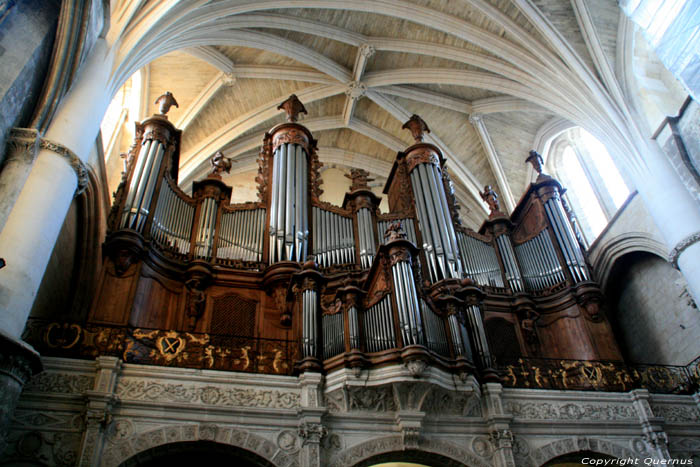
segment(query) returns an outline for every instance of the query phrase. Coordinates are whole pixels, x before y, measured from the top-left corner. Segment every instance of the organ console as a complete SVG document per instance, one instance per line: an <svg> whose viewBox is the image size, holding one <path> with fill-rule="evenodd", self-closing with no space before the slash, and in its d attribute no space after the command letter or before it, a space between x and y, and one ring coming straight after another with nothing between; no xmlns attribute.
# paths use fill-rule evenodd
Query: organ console
<svg viewBox="0 0 700 467"><path fill-rule="evenodd" d="M210 175L193 183L191 197L177 186L180 134L166 116L168 106L136 127L136 140L127 157L127 166L109 220L109 234L104 246L105 265L87 322L81 324L85 338L77 340L87 353L118 353L129 361L221 369L283 373L369 367L420 360L459 374L473 374L485 381L499 380L498 367L513 359L530 357L620 361L621 357L606 318L604 300L586 265L582 248L561 199L562 188L558 181L542 172L542 159L533 150L528 158L538 173L511 215L501 212L496 193L488 186L481 195L492 212L477 232L460 225L445 160L439 148L422 140L429 126L415 114L403 127L413 134L416 143L397 155L385 187L390 213L379 212L380 198L369 189L367 171L351 170L351 187L340 207L323 202L316 142L308 129L296 121L305 108L294 95L279 106L288 119L265 134L258 162L258 201L231 205L231 191L220 175L232 166L222 154L216 154Z"/></svg>

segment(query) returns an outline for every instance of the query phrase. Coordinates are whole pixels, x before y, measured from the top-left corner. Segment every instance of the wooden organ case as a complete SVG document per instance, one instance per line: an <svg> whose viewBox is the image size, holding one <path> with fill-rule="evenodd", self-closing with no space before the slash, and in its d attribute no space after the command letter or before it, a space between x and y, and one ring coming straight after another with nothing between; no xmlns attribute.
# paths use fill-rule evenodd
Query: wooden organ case
<svg viewBox="0 0 700 467"><path fill-rule="evenodd" d="M294 95L280 105L288 119L265 134L259 161L257 202L230 204L232 188L223 183L221 174L232 166L220 152L212 158L212 173L193 184L191 197L177 186L180 133L166 117L167 105L161 105L161 112L139 124L109 219L110 233L104 245L105 264L88 321L76 324L53 324L41 330L43 341L72 355L114 354L132 362L238 371L289 374L309 370L327 372L340 367L360 368L417 361L462 374L475 374L482 380L499 380L498 366L518 357L594 360L622 360L604 313L604 300L587 267L575 226L561 201L562 186L542 172L540 156L533 152L529 159L539 174L510 217L500 212L497 196L488 186L482 195L492 212L478 232L462 227L444 158L438 148L422 141L428 125L415 115L405 125L417 142L398 154L386 184L390 213L379 213L379 199L368 187L368 173L359 169L351 171L352 184L341 207L321 202L320 164L311 132L295 120L305 109Z"/></svg>

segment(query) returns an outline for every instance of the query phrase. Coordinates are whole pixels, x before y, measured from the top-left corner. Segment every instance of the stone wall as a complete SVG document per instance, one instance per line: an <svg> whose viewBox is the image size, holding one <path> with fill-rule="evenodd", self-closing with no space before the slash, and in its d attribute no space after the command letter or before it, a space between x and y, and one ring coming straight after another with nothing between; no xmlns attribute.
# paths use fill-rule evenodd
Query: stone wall
<svg viewBox="0 0 700 467"><path fill-rule="evenodd" d="M608 305L612 323L623 352L631 362L686 365L700 354L700 316L695 304L688 294L686 280L665 259L668 253L662 237L652 222L641 198L634 192L587 252L587 258L608 299Z"/></svg>
<svg viewBox="0 0 700 467"><path fill-rule="evenodd" d="M45 371L27 384L15 414L9 444L0 461L33 462L61 466L116 466L129 459L142 458L175 443L205 441L242 449L275 466L357 466L393 461L416 462L428 465L485 467L540 466L559 456L584 450L618 458L646 459L679 458L700 461L700 409L696 396L654 395L642 390L621 393L504 389L497 382L479 385L472 376L456 377L433 367L395 365L367 371L340 370L326 376L310 372L297 377L234 373L125 364L113 357L99 357L94 361L44 358Z"/></svg>
<svg viewBox="0 0 700 467"><path fill-rule="evenodd" d="M688 294L687 285L681 274L662 258L648 253L629 253L618 260L611 275L611 283L607 289L611 304L615 308L611 316L622 348L629 362L686 365L700 355L700 311Z"/></svg>

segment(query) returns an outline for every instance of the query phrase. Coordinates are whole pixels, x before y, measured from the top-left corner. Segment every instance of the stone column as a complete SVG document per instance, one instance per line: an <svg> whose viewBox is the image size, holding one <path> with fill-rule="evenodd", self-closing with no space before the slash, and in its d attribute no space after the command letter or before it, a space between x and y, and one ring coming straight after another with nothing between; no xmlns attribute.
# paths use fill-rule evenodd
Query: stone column
<svg viewBox="0 0 700 467"><path fill-rule="evenodd" d="M502 385L499 383L485 383L482 386L485 409L485 417L490 440L494 448L494 454L493 461L495 467L514 467L515 463L512 446L513 446L513 434L510 429L511 415L504 412L502 401Z"/></svg>
<svg viewBox="0 0 700 467"><path fill-rule="evenodd" d="M5 452L7 433L13 413L23 387L32 375L41 371L41 363L38 355L30 346L19 340L7 335L0 328L0 453Z"/></svg>
<svg viewBox="0 0 700 467"><path fill-rule="evenodd" d="M101 121L111 97L107 92L112 56L102 39L94 48L91 57L83 68L81 76L64 99L44 137L28 132L14 132L16 150L27 151L22 155L14 156L16 160L7 175L3 175L0 197L16 198L4 206L9 213L6 218L0 218L0 256L6 260L6 266L0 269L0 329L4 332L1 337L0 357L9 369L0 373L0 397L2 401L2 414L0 418L0 430L11 415L22 387L29 375L26 362L30 361L29 368L39 370L41 366L35 352L20 340L21 335L67 212L78 187L86 182L87 173L84 164L95 141Z"/></svg>
<svg viewBox="0 0 700 467"><path fill-rule="evenodd" d="M39 150L40 136L38 130L25 128L14 128L10 130L5 161L0 172L0 231L4 226L6 221L31 170Z"/></svg>
<svg viewBox="0 0 700 467"><path fill-rule="evenodd" d="M663 236L670 250L669 259L682 273L687 280L689 289L696 302L700 302L700 206L687 190L664 154L655 142L649 141L647 145L648 150L645 155L646 169L635 173L635 184L653 219Z"/></svg>
<svg viewBox="0 0 700 467"><path fill-rule="evenodd" d="M0 257L5 258L7 266L0 270L0 327L13 337L18 338L23 329L66 214L78 187L80 178L86 176L84 164L95 141L100 122L109 103L110 96L107 92L111 60L103 40L94 49L79 78L63 101L45 135L40 141L38 154L24 185L18 179L14 186L5 188L7 193L19 192L0 234Z"/></svg>
<svg viewBox="0 0 700 467"><path fill-rule="evenodd" d="M327 433L327 429L322 422L322 417L326 413L326 409L322 404L322 392L323 376L319 373L306 371L299 378L301 389L301 408L298 413L299 421L298 434L302 441L302 445L299 462L300 467L319 467L322 465L321 456L321 442Z"/></svg>
<svg viewBox="0 0 700 467"><path fill-rule="evenodd" d="M87 467L99 465L103 448L105 432L112 420L112 411L117 401L115 393L117 381L122 367L122 361L115 357L101 356L96 359L96 376L93 390L86 391L85 429L81 444L80 459L78 465Z"/></svg>
<svg viewBox="0 0 700 467"><path fill-rule="evenodd" d="M658 459L671 459L668 447L668 437L663 428L663 418L654 415L649 402L650 396L648 389L638 389L630 392L630 396L634 407L638 415L643 434L642 437L648 450L647 454Z"/></svg>

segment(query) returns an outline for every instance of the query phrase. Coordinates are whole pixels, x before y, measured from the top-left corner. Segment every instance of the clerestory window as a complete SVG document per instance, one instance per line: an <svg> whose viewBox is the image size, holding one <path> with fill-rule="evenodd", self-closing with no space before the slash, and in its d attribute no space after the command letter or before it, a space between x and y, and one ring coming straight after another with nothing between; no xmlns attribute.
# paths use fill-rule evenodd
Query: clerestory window
<svg viewBox="0 0 700 467"><path fill-rule="evenodd" d="M575 215L580 228L588 244L595 240L631 193L628 187L604 145L593 136L581 128L572 128L557 136L550 146L550 154L547 165L550 173L561 182L566 190L563 198Z"/></svg>

